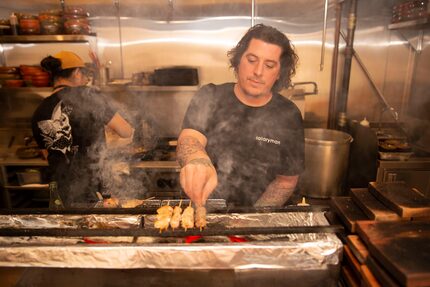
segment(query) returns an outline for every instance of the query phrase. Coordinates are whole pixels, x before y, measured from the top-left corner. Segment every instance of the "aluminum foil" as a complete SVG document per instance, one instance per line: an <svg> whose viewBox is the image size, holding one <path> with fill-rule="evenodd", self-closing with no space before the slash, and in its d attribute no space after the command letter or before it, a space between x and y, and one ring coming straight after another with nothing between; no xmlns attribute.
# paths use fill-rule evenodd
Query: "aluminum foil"
<svg viewBox="0 0 430 287"><path fill-rule="evenodd" d="M327 233L317 234L299 234L252 236L246 236L247 242L234 243L229 241L224 236L214 236L202 243L184 244L182 238L125 237L73 238L43 237L0 237L0 266L66 267L77 268L146 268L169 269L229 269L242 270L253 269L326 270L329 265L340 266L342 244L335 234ZM219 225L227 227L260 227L329 225L322 212L312 213L299 212L295 213L222 214L208 214L208 229ZM143 215L145 219L145 228L152 228L153 215ZM16 219L11 222L26 223L42 223L50 220L39 220L35 219L25 221ZM62 215L56 215L57 219L61 221ZM102 218L107 215L95 215ZM122 217L117 214L112 217ZM26 217L21 215L15 217ZM44 215L49 217L54 215Z"/></svg>
<svg viewBox="0 0 430 287"><path fill-rule="evenodd" d="M0 228L18 228L16 229L25 228L37 229L58 228L69 228L76 229L81 228L85 229L98 228L135 228L139 227L143 215L128 215L106 214L76 215L45 214L39 214L35 215L0 215Z"/></svg>

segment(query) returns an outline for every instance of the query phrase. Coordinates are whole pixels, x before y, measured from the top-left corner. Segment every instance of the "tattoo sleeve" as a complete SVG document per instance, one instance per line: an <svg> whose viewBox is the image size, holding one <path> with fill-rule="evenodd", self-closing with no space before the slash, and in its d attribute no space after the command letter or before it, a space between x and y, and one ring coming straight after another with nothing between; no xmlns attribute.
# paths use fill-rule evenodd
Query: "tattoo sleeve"
<svg viewBox="0 0 430 287"><path fill-rule="evenodd" d="M271 206L276 206L280 207L284 205L286 201L290 198L294 191L295 187L290 187L283 185L285 184L280 183L275 180L275 181L270 184L267 188L266 190L257 201L255 204L256 207Z"/></svg>
<svg viewBox="0 0 430 287"><path fill-rule="evenodd" d="M193 159L187 162L187 164L199 164L207 166L213 166L212 162L208 159L204 158L197 158Z"/></svg>
<svg viewBox="0 0 430 287"><path fill-rule="evenodd" d="M198 153L202 153L206 154L205 148L204 147L198 140L192 137L185 137L180 139L178 143L177 150L177 158L179 163L181 167L185 166L188 163L194 162L195 164L204 163L199 161L205 160L211 164L210 160L202 158L197 158L189 162L189 157Z"/></svg>

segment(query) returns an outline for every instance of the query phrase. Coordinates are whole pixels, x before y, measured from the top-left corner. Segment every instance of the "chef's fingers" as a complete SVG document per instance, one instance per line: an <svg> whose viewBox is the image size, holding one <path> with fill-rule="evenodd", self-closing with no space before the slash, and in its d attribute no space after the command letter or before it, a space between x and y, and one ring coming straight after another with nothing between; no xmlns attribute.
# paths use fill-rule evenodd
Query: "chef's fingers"
<svg viewBox="0 0 430 287"><path fill-rule="evenodd" d="M186 183L185 174L186 173L184 169L181 169L180 172L180 184L183 190L185 191L185 187Z"/></svg>
<svg viewBox="0 0 430 287"><path fill-rule="evenodd" d="M185 167L181 169L180 174L180 183L184 191L188 197L192 200L192 196L190 186L189 173L186 169Z"/></svg>
<svg viewBox="0 0 430 287"><path fill-rule="evenodd" d="M216 170L210 176L203 189L202 194L202 205L205 205L206 201L211 193L213 192L217 185L218 183Z"/></svg>
<svg viewBox="0 0 430 287"><path fill-rule="evenodd" d="M194 196L193 200L195 204L199 206L200 205L202 204L202 199L203 189L206 183L207 177L207 172L208 172L206 168L201 166L196 166L193 173L193 177L191 187L191 192Z"/></svg>
<svg viewBox="0 0 430 287"><path fill-rule="evenodd" d="M190 200L197 204L201 204L201 195L204 183L205 173L204 169L203 171L197 168L193 165L189 165L181 169L180 179L181 185L186 193Z"/></svg>

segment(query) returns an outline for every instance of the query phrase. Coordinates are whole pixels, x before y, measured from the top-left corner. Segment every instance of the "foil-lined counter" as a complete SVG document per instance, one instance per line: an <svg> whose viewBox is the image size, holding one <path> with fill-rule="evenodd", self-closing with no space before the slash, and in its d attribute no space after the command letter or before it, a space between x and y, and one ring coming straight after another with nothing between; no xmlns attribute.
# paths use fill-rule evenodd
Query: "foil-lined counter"
<svg viewBox="0 0 430 287"><path fill-rule="evenodd" d="M0 266L60 267L75 268L146 268L169 269L232 269L239 270L256 268L260 269L317 270L325 270L329 266L340 266L342 243L334 233L308 233L304 234L260 235L242 236L246 242L230 242L226 236L209 236L199 243L185 244L184 238L168 237L94 237L90 238L74 237L46 237L42 236L0 237ZM105 214L91 215L43 215L0 215L0 228L153 228L154 215L109 215ZM278 212L274 213L220 214L207 214L208 228L253 227L315 226L328 224L323 212Z"/></svg>

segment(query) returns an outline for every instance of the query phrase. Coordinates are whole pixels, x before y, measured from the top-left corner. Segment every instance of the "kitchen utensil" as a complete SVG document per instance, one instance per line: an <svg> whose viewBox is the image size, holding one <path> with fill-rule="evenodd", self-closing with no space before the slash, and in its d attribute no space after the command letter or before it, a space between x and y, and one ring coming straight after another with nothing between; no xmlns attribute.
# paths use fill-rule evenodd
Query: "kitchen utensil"
<svg viewBox="0 0 430 287"><path fill-rule="evenodd" d="M98 199L98 200L95 205L94 207L97 208L102 208L103 206L104 199L101 193L97 191L96 194L96 195Z"/></svg>
<svg viewBox="0 0 430 287"><path fill-rule="evenodd" d="M327 198L336 195L340 195L344 192L343 187L347 171L349 156L350 145L353 139L349 134L339 131L324 129L305 129L305 164L306 168L300 179L299 185L301 194L311 197L320 198Z"/></svg>

